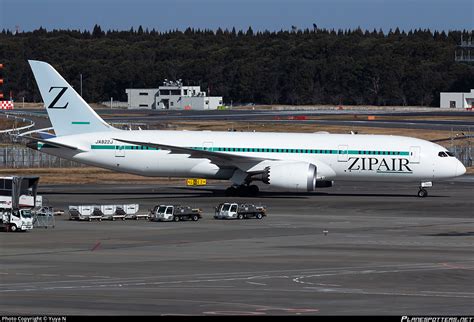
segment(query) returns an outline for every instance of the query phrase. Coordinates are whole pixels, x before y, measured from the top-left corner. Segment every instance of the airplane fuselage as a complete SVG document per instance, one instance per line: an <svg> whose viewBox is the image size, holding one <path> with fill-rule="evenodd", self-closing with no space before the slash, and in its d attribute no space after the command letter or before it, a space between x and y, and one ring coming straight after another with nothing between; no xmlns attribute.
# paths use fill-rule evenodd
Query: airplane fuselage
<svg viewBox="0 0 474 322"><path fill-rule="evenodd" d="M28 145L42 151L82 163L118 171L146 176L199 177L231 180L234 185L225 191L231 195L236 191L242 195L258 193L258 187L251 183L258 180L271 187L288 191L313 191L319 187L330 187L335 180L420 182L419 197L426 197L427 193L424 187L429 187L433 181L462 175L466 170L453 154L441 146L424 140L402 136L307 133L233 132L189 131L129 131L119 130L106 123L53 67L45 62L29 61L55 133L55 138L29 138L33 141Z"/></svg>
<svg viewBox="0 0 474 322"><path fill-rule="evenodd" d="M432 181L456 176L464 168L456 158L439 158L438 153L446 149L434 143L419 139L400 136L299 133L237 132L191 131L117 131L89 133L54 138L52 141L77 146L84 152L77 152L62 148L42 147L41 151L91 165L118 171L147 176L197 177L223 179L230 179L234 171L233 167L225 168L219 167L204 158L191 158L185 154L174 154L166 150L156 149L145 146L127 144L116 140L136 140L144 142L160 142L164 144L227 154L255 157L269 160L302 161L315 164L318 169L319 179L332 180L404 181ZM264 162L259 168L264 168Z"/></svg>

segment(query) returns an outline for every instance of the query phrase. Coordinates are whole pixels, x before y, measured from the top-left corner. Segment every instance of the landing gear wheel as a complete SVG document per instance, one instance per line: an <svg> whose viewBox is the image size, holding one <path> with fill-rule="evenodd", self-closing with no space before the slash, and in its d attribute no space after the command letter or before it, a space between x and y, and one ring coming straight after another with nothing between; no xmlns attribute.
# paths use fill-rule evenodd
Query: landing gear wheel
<svg viewBox="0 0 474 322"><path fill-rule="evenodd" d="M236 188L232 186L232 187L227 188L225 191L225 195L228 196L235 196L237 192L237 189Z"/></svg>
<svg viewBox="0 0 474 322"><path fill-rule="evenodd" d="M420 190L418 192L418 197L423 198L427 197L428 195L428 193L426 189L420 188Z"/></svg>
<svg viewBox="0 0 474 322"><path fill-rule="evenodd" d="M253 196L257 196L259 192L259 190L258 186L254 185L250 185L248 188L249 192L249 195L255 197Z"/></svg>
<svg viewBox="0 0 474 322"><path fill-rule="evenodd" d="M249 194L249 190L248 190L247 186L242 186L244 185L237 187L237 195L242 197L243 196L247 196Z"/></svg>

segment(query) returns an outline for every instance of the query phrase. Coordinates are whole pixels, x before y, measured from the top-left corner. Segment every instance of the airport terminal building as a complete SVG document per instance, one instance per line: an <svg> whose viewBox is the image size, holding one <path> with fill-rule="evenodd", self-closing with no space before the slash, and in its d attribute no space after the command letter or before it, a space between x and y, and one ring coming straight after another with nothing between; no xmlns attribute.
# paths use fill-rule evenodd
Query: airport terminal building
<svg viewBox="0 0 474 322"><path fill-rule="evenodd" d="M207 96L205 92L201 90L200 86L183 86L180 81L174 82L165 81L159 88L147 89L126 89L127 97L128 95L127 105L129 109L161 109L184 110L214 110L223 105L223 97Z"/></svg>
<svg viewBox="0 0 474 322"><path fill-rule="evenodd" d="M468 93L458 93L440 92L440 108L459 108L472 109L474 106L474 89L470 89L472 90Z"/></svg>

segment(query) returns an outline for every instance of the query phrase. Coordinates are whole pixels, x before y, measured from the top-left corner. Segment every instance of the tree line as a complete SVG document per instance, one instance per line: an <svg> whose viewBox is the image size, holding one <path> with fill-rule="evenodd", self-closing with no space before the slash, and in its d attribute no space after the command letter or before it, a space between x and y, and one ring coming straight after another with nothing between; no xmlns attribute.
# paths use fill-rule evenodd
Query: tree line
<svg viewBox="0 0 474 322"><path fill-rule="evenodd" d="M287 104L406 105L435 106L439 105L439 91L468 91L474 87L474 65L454 62L454 54L463 34L466 39L472 31L432 31L428 29L401 31L397 28L386 33L379 30L331 30L316 27L301 30L293 26L290 30L254 32L250 26L247 30L207 30L195 29L159 31L140 28L126 31L109 30L104 32L98 24L91 30L46 30L42 28L29 32L15 33L4 29L0 34L0 61L5 67L0 72L5 81L3 92L7 94L12 91L15 100L42 101L28 63L28 59L43 60L54 66L63 77L79 91L81 73L83 81L83 97L90 102L108 101L112 97L116 100L126 101L125 88L155 88L162 84L164 79L173 80L181 79L185 85L199 85L212 95L223 96L226 103Z"/></svg>

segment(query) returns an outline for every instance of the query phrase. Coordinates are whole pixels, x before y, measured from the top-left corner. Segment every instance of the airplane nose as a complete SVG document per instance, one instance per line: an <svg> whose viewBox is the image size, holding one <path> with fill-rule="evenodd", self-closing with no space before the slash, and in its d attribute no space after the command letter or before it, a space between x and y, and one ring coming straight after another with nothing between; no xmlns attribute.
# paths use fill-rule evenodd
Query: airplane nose
<svg viewBox="0 0 474 322"><path fill-rule="evenodd" d="M466 173L466 169L464 165L458 160L457 166L456 169L456 176L460 176Z"/></svg>

